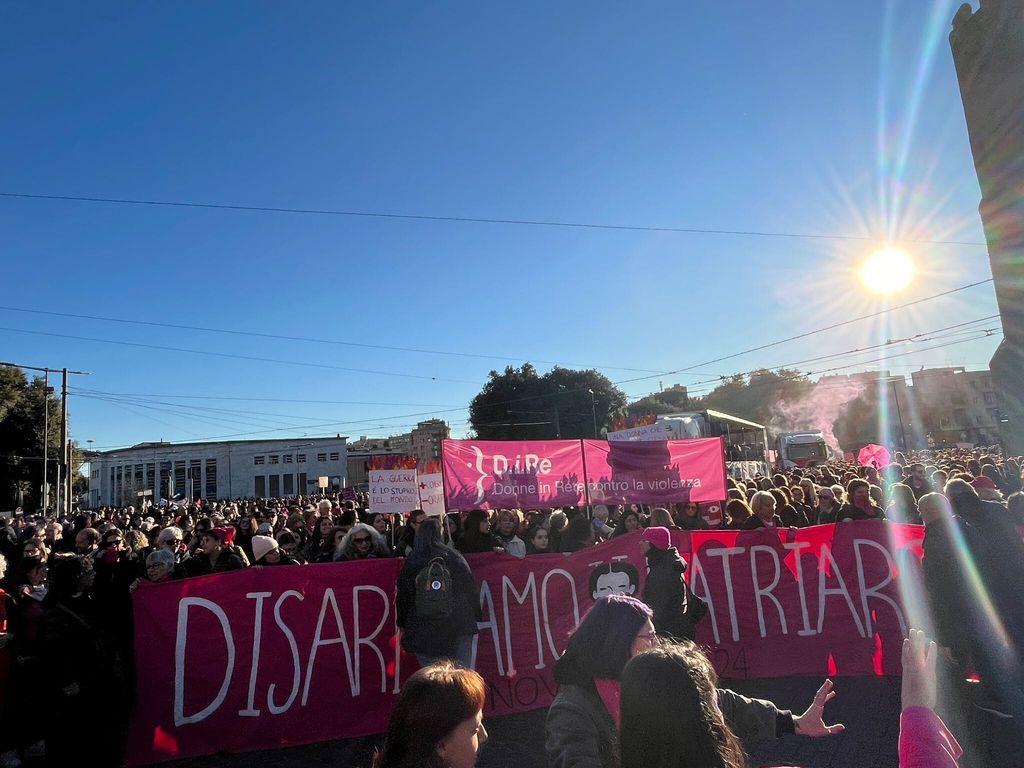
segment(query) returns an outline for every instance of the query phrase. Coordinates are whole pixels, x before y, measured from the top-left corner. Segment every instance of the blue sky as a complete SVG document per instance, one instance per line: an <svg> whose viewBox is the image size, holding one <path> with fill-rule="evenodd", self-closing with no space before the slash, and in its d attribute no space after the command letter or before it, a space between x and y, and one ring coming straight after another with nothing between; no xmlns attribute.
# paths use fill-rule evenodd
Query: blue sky
<svg viewBox="0 0 1024 768"><path fill-rule="evenodd" d="M72 399L72 435L97 447L231 435L388 434L435 414L465 431L465 407L492 368L538 360L597 367L622 386L629 396L764 366L777 366L942 329L998 313L991 284L687 373L658 375L991 277L981 245L908 244L919 270L906 291L884 300L868 294L855 277L860 260L888 238L983 243L975 177L947 37L956 2L847 2L425 4L124 2L0 5L0 74L5 112L0 128L1 192L467 217L871 237L876 241L739 236L150 207L0 197L1 360L91 371L74 386L108 394ZM894 347L888 368L903 374L923 365L985 366L998 341L970 329L999 327L989 320L935 341ZM11 307L459 353L442 355L248 337L33 314ZM85 338L333 366L318 368L89 341ZM877 367L877 352L831 362L849 372ZM128 406L124 393L146 396Z"/></svg>

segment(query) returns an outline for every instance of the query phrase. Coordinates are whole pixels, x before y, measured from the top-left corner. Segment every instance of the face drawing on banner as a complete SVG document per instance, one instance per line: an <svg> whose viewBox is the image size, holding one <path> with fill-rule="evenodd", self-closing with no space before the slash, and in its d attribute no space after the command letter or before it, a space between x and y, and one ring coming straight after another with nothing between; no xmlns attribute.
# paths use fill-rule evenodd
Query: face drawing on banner
<svg viewBox="0 0 1024 768"><path fill-rule="evenodd" d="M639 590L639 571L632 565L625 562L598 563L592 570L589 579L589 590L594 601L603 596L612 594L632 596Z"/></svg>

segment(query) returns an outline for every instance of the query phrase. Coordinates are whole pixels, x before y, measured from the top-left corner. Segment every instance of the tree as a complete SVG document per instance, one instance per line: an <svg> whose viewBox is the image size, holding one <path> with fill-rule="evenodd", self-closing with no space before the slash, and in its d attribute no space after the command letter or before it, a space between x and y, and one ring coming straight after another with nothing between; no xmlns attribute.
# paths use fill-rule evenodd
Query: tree
<svg viewBox="0 0 1024 768"><path fill-rule="evenodd" d="M631 416L641 416L649 414L659 415L689 411L695 409L695 403L689 398L686 387L681 385L675 385L666 390L646 396L626 406L626 413Z"/></svg>
<svg viewBox="0 0 1024 768"><path fill-rule="evenodd" d="M51 462L48 467L48 481L52 486L56 483L60 456L60 401L49 393L44 393L44 378L36 377L30 383L22 370L13 367L0 366L0 508L14 507L20 499L27 508L40 507L41 495L44 418L44 398L49 410L49 422L47 430L47 449Z"/></svg>
<svg viewBox="0 0 1024 768"><path fill-rule="evenodd" d="M541 377L528 361L521 368L507 367L502 374L492 370L482 390L470 403L470 423L477 438L492 440L535 440L561 438L589 438L594 436L596 422L597 434L607 424L611 413L625 407L625 395L604 376L595 370L575 370L556 367Z"/></svg>
<svg viewBox="0 0 1024 768"><path fill-rule="evenodd" d="M787 369L772 370L762 369L751 372L748 376L741 374L728 377L701 400L702 407L714 409L761 424L768 424L776 407L782 402L795 402L808 395L814 385L805 375L798 371Z"/></svg>
<svg viewBox="0 0 1024 768"><path fill-rule="evenodd" d="M869 387L865 392L846 405L835 424L834 432L841 447L845 452L857 453L859 449L870 443L885 444L878 436L879 408L876 389Z"/></svg>

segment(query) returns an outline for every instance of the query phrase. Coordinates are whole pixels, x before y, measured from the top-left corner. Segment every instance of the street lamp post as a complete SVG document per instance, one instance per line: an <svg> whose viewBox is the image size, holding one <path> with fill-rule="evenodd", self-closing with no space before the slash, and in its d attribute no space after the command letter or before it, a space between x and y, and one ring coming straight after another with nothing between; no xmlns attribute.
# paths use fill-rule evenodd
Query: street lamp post
<svg viewBox="0 0 1024 768"><path fill-rule="evenodd" d="M593 389L588 389L591 398L592 410L593 431L593 435L594 439L597 439L598 435L596 413L596 407L595 394Z"/></svg>

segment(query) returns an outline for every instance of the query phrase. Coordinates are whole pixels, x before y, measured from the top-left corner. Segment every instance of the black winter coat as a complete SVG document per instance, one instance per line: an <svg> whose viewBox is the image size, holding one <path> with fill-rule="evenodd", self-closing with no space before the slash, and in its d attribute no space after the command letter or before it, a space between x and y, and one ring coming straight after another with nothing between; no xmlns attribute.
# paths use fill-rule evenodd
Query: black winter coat
<svg viewBox="0 0 1024 768"><path fill-rule="evenodd" d="M681 639L693 640L695 623L703 616L706 606L695 597L689 594L683 576L687 566L673 546L663 551L652 546L646 555L649 569L642 598L654 610L653 622L658 633Z"/></svg>
<svg viewBox="0 0 1024 768"><path fill-rule="evenodd" d="M864 520L886 520L884 511L872 502L871 506L872 514L869 514L859 507L851 503L843 504L838 513L838 520L841 521L848 519L855 521Z"/></svg>
<svg viewBox="0 0 1024 768"><path fill-rule="evenodd" d="M417 616L415 604L417 574L429 563L407 559L398 577L396 604L398 626L402 629L401 645L407 651L418 655L444 656L453 654L458 637L477 634L477 622L481 616L478 589L465 558L458 552L446 546L435 555L443 558L452 579L453 607L452 616L445 618L421 618Z"/></svg>

